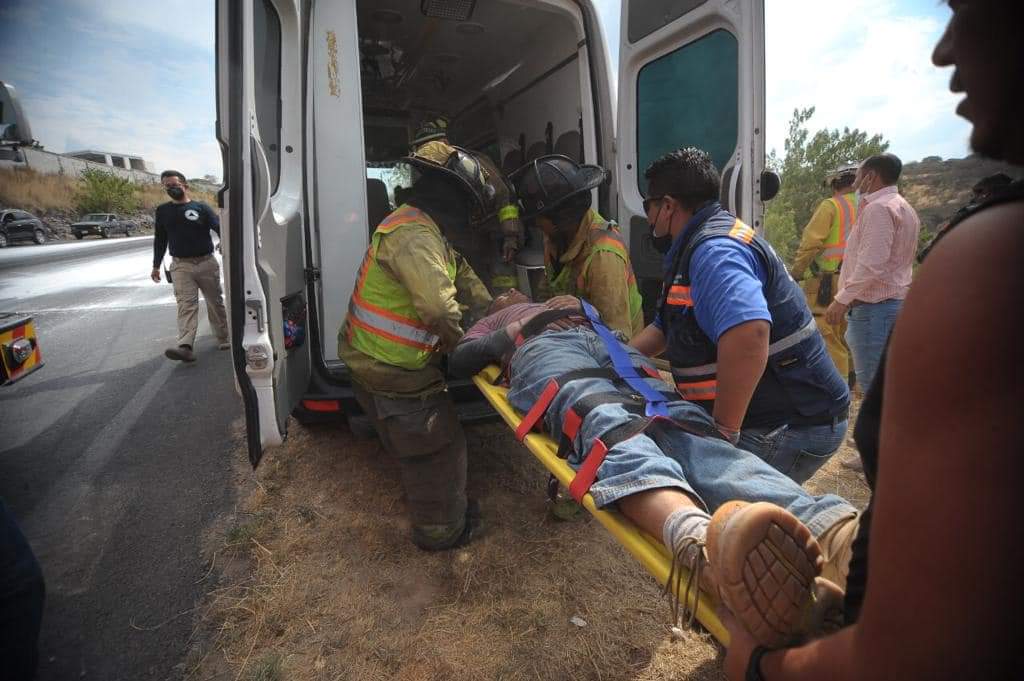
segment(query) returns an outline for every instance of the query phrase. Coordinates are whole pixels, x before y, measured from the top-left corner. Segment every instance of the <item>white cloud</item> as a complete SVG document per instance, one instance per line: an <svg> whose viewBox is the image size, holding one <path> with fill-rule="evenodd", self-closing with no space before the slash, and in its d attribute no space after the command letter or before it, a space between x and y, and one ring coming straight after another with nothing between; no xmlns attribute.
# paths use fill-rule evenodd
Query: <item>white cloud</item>
<svg viewBox="0 0 1024 681"><path fill-rule="evenodd" d="M809 123L810 129L850 127L884 135L891 143L890 149L907 161L930 155L957 157L967 154L968 122L957 119L954 113L957 97L948 91L949 71L936 68L929 60L933 47L944 28L945 18L937 7L934 15L914 16L903 13L884 0L862 0L829 4L828 17L822 15L822 4L813 0L790 0L770 3L766 11L767 122L768 147L782 151L788 123L795 108L816 106L816 113Z"/></svg>
<svg viewBox="0 0 1024 681"><path fill-rule="evenodd" d="M92 0L73 0L76 4L96 18L98 25L104 25L108 28L115 27L126 33L133 31L142 30L174 40L183 42L200 51L212 54L214 47L214 0L175 0L169 3L155 2L141 2L137 0L106 0L99 2Z"/></svg>

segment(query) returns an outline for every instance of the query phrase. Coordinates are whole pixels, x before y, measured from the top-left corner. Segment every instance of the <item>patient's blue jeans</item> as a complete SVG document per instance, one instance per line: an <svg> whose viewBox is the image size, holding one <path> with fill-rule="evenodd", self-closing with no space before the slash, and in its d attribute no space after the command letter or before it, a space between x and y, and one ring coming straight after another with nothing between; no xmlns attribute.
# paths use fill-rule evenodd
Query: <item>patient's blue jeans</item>
<svg viewBox="0 0 1024 681"><path fill-rule="evenodd" d="M589 491L600 508L626 496L650 489L669 487L680 489L711 513L729 500L769 501L789 510L818 536L840 519L850 516L856 509L836 495L815 496L753 454L737 448L723 440L697 436L669 424L655 422L642 434L611 447L598 472L598 480ZM570 330L540 335L521 346L512 358L509 400L516 409L525 413L537 400L550 379L576 369L613 366L602 340L589 327L578 327ZM640 418L617 404L603 404L589 413L579 430L568 463L577 468L594 439L629 420ZM560 435L563 415L584 395L617 389L609 379L590 378L570 382L561 389L549 407L544 420L548 434ZM669 404L670 417L678 422L714 427L710 416L699 406L680 399ZM671 391L673 387L657 379L646 379L658 391ZM640 353L629 349L634 365L651 364Z"/></svg>

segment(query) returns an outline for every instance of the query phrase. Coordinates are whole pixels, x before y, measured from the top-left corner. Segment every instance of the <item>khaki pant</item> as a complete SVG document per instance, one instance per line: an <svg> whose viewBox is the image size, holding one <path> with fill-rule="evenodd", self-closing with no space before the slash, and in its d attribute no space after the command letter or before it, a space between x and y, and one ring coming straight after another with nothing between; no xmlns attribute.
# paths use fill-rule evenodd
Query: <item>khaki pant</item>
<svg viewBox="0 0 1024 681"><path fill-rule="evenodd" d="M450 547L461 537L466 521L467 498L465 493L467 472L467 449L465 436L449 394L443 391L423 398L401 399L373 395L354 383L353 388L358 402L371 420L385 448L397 460L406 497L414 544L425 549L442 549Z"/></svg>
<svg viewBox="0 0 1024 681"><path fill-rule="evenodd" d="M804 279L800 284L806 295L807 302L815 319L818 328L822 335L828 352L841 376L847 380L850 370L850 352L845 340L846 322L844 318L839 325L834 326L827 323L824 316L826 308L819 305L816 300L821 279L814 277ZM839 279L835 275L834 280Z"/></svg>
<svg viewBox="0 0 1024 681"><path fill-rule="evenodd" d="M178 345L194 346L198 323L199 292L201 291L206 302L208 317L212 329L220 342L227 342L228 332L218 261L211 255L207 256L172 258L170 270L177 306Z"/></svg>

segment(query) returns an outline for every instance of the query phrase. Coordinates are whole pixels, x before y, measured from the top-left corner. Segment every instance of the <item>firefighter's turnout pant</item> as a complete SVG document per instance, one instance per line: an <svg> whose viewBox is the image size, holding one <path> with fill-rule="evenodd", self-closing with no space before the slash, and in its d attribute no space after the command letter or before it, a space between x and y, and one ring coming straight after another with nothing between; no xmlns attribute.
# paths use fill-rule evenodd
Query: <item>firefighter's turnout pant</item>
<svg viewBox="0 0 1024 681"><path fill-rule="evenodd" d="M419 547L430 550L449 548L458 542L465 528L467 504L466 492L467 458L466 439L447 390L421 398L401 399L371 394L354 383L355 396L374 426L385 448L397 461L407 502L409 516L412 526L412 540Z"/></svg>
<svg viewBox="0 0 1024 681"><path fill-rule="evenodd" d="M222 287L221 288L219 265L213 254L199 257L173 257L170 269L171 277L177 304L178 345L194 346L198 323L199 292L201 291L206 302L207 312L211 328L219 342L227 342L228 332Z"/></svg>
<svg viewBox="0 0 1024 681"><path fill-rule="evenodd" d="M846 380L851 369L850 351L845 339L845 334L847 325L845 318L837 325L831 325L825 321L825 315L826 307L816 302L821 281L821 275L804 279L800 284L806 295L807 303L824 340L826 348L840 375ZM831 275L833 279L833 291L837 290L838 273Z"/></svg>

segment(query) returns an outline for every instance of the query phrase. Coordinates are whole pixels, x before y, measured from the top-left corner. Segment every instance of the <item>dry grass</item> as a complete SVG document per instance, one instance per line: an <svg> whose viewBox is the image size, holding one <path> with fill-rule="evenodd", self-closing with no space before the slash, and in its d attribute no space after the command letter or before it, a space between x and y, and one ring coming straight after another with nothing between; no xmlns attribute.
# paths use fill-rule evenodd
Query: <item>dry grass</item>
<svg viewBox="0 0 1024 681"><path fill-rule="evenodd" d="M202 608L188 668L188 679L287 679L300 681L338 679L592 679L605 680L721 679L719 648L707 633L689 632L683 641L672 641L667 634L668 610L655 581L589 516L569 522L555 521L547 512L544 491L546 473L501 425L470 427L470 493L481 500L487 525L484 536L460 551L432 554L421 552L410 544L397 471L375 441L357 440L345 428L303 428L294 424L288 444L265 457L240 516L216 537L214 561L222 576ZM860 501L867 492L857 475L839 465L848 452L837 456L810 484L822 491L838 491ZM569 622L574 615L587 621L583 628Z"/></svg>
<svg viewBox="0 0 1024 681"><path fill-rule="evenodd" d="M64 175L50 175L42 174L30 169L20 169L2 168L0 172L0 207L14 207L38 214L59 211L68 212L73 210L75 194L78 182Z"/></svg>
<svg viewBox="0 0 1024 681"><path fill-rule="evenodd" d="M65 175L39 173L31 169L1 168L0 173L0 207L15 207L40 215L48 215L54 213L73 213L75 209L75 195L81 182L75 178ZM169 199L159 184L139 185L140 212L152 212L154 208ZM190 193L196 199L212 206L216 205L216 195L205 191L195 190Z"/></svg>

